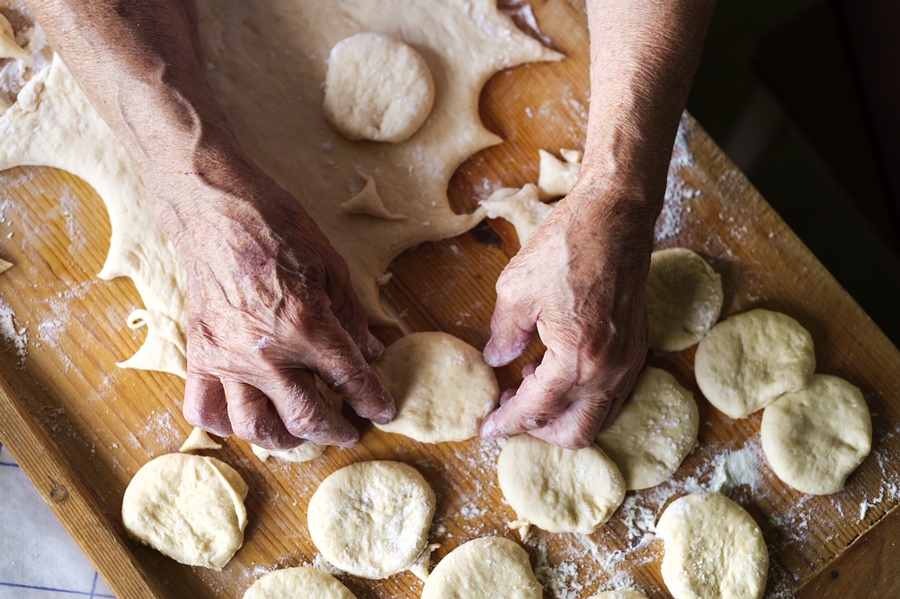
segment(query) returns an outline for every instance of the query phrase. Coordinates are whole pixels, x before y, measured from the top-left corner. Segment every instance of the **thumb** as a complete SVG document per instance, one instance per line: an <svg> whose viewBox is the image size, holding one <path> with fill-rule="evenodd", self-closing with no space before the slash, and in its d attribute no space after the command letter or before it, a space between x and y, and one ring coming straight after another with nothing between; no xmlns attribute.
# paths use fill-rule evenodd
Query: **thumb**
<svg viewBox="0 0 900 599"><path fill-rule="evenodd" d="M528 345L536 326L536 321L530 314L517 305L505 299L502 294L498 294L497 301L491 322L491 328L492 336L485 347L483 352L486 363L493 367L505 366L520 356Z"/></svg>

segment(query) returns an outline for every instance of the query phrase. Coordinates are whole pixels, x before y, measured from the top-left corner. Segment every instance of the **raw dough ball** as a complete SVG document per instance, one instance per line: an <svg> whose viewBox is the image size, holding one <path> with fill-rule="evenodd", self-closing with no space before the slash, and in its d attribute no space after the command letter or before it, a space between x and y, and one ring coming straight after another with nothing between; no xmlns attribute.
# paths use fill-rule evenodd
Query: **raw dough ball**
<svg viewBox="0 0 900 599"><path fill-rule="evenodd" d="M472 540L458 547L443 558L426 581L422 594L422 599L541 599L543 595L542 587L533 574L527 553L516 543L501 537L487 537Z"/></svg>
<svg viewBox="0 0 900 599"><path fill-rule="evenodd" d="M311 442L306 442L295 448L282 451L270 450L251 444L251 450L259 459L265 462L270 456L284 461L299 463L309 461L316 458L324 452L327 446Z"/></svg>
<svg viewBox="0 0 900 599"><path fill-rule="evenodd" d="M647 599L644 594L638 592L626 590L616 590L612 591L602 592L591 597L588 599Z"/></svg>
<svg viewBox="0 0 900 599"><path fill-rule="evenodd" d="M657 368L647 367L639 376L632 394L623 406L612 425L598 435L595 443L618 465L628 490L645 489L659 484L669 478L696 445L699 426L699 412L691 392L681 386L672 374Z"/></svg>
<svg viewBox="0 0 900 599"><path fill-rule="evenodd" d="M742 418L764 407L786 392L797 391L806 386L815 371L815 357L812 337L796 320L784 314L761 309L756 309L730 318L716 325L699 343L695 360L695 376L701 391L716 408L732 418Z"/></svg>
<svg viewBox="0 0 900 599"><path fill-rule="evenodd" d="M744 509L723 495L711 493L696 493L676 499L664 511L657 526L657 531L664 541L664 555L661 569L664 582L675 599L756 599L762 597L765 589L768 565L768 556L765 541L755 521Z"/></svg>
<svg viewBox="0 0 900 599"><path fill-rule="evenodd" d="M804 390L783 395L764 410L760 430L763 449L773 470L780 479L795 489L812 494L831 494L842 490L849 474L859 466L871 450L872 428L869 411L861 391L849 382L834 376L816 374Z"/></svg>
<svg viewBox="0 0 900 599"><path fill-rule="evenodd" d="M410 568L426 548L427 536L435 508L435 496L429 485L415 469L405 464L389 461L371 461L349 465L337 471L324 480L311 498L308 509L308 525L313 542L329 562L344 571L363 578L380 579Z"/></svg>
<svg viewBox="0 0 900 599"><path fill-rule="evenodd" d="M343 40L333 47L328 61L323 110L326 119L339 133L352 140L366 139L377 141L400 142L412 136L426 120L432 108L435 94L432 76L424 59L412 47L384 35L373 33L361 33Z"/></svg>
<svg viewBox="0 0 900 599"><path fill-rule="evenodd" d="M555 446L525 434L510 438L501 451L498 462L498 478L503 495L522 521L533 524L549 532L573 532L589 534L609 518L624 498L625 488L623 478L615 464L596 445L574 451Z"/></svg>
<svg viewBox="0 0 900 599"><path fill-rule="evenodd" d="M243 532L247 523L247 513L243 503L248 491L247 485L234 469L217 459L182 453L162 455L145 464L135 475L126 489L123 500L122 515L124 526L131 536L183 564L219 569L225 566L243 542Z"/></svg>
<svg viewBox="0 0 900 599"><path fill-rule="evenodd" d="M271 572L261 577L245 592L243 599L357 599L339 580L327 573L313 568L299 567L294 567Z"/></svg>
<svg viewBox="0 0 900 599"><path fill-rule="evenodd" d="M647 282L651 348L658 351L679 351L694 345L706 334L719 318L724 298L720 275L698 254L685 248L674 248L653 252Z"/></svg>
<svg viewBox="0 0 900 599"><path fill-rule="evenodd" d="M496 407L499 397L499 388L493 369L485 363L481 352L456 337L440 332L412 333L389 346L374 367L396 402L397 415L389 424L375 424L378 429L407 436L422 442L433 443L464 440L476 436L481 421Z"/></svg>

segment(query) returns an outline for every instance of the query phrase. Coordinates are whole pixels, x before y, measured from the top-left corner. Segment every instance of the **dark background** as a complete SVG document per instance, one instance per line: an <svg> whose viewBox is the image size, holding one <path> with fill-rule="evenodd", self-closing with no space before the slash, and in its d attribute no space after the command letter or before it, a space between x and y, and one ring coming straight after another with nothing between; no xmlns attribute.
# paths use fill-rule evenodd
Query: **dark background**
<svg viewBox="0 0 900 599"><path fill-rule="evenodd" d="M900 0L719 0L687 108L836 278L896 344L900 346Z"/></svg>

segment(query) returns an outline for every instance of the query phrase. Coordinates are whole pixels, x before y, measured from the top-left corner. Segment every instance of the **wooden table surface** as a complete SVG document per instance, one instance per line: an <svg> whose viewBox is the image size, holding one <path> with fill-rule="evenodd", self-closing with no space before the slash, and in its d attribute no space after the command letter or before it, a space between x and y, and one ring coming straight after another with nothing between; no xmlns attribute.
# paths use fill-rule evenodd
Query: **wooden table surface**
<svg viewBox="0 0 900 599"><path fill-rule="evenodd" d="M177 450L190 429L179 413L184 382L170 375L117 369L113 363L133 354L141 339L123 325L127 314L142 303L129 280L96 280L108 247L109 223L100 199L81 180L48 168L18 168L0 174L0 256L17 265L0 277L0 294L28 335L27 356L22 361L13 349L0 353L0 372L10 384L0 395L0 437L114 591L121 597L238 597L263 571L313 562L317 553L309 538L304 511L318 482L342 465L367 459L395 459L415 465L436 490L438 505L431 539L441 544L433 563L459 544L490 533L516 538L505 523L515 518L496 485L495 461L500 445L478 441L425 446L362 424L362 440L354 450L330 450L310 464L259 463L245 443L230 438L216 455L236 468L252 487L247 502L250 518L244 546L222 572L185 567L126 539L118 518L123 490L136 470L152 457ZM900 592L894 549L900 537L900 462L900 353L803 245L694 121L687 120L658 246L687 246L706 256L723 277L726 293L724 317L758 306L787 312L810 330L815 341L819 372L842 376L862 388L873 416L873 453L850 478L845 492L816 498L789 489L772 474L759 447L760 414L733 422L712 408L697 390L692 369L694 350L650 357L650 362L673 372L693 392L702 412L699 445L671 481L653 489L631 494L610 522L590 537L534 532L525 545L548 585L547 597L587 597L597 589L634 583L652 597L668 597L660 576L661 542L652 536L653 524L667 501L694 488L709 488L735 451L743 449L755 458L759 477L727 491L756 518L767 541L772 562L767 595L781 597L897 596ZM537 148L581 147L585 129L588 84L586 31L579 3L552 0L534 5L542 29L569 58L560 63L524 66L494 77L480 102L485 125L508 141L465 162L451 181L450 195L456 209L466 211L493 189L537 180ZM487 341L495 278L518 247L513 229L502 221L487 223L458 238L425 244L398 256L383 295L411 330L444 330L480 347ZM359 597L419 597L422 584L406 572L381 582L342 578ZM519 369L540 354L536 346L514 364L497 372L503 387L517 383ZM376 331L387 342L401 335L397 328Z"/></svg>

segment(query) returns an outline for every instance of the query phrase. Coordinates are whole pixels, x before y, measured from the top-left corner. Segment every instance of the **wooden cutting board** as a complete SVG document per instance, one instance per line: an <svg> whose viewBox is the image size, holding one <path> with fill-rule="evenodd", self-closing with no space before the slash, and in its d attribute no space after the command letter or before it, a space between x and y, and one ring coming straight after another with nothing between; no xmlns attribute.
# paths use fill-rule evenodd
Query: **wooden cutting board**
<svg viewBox="0 0 900 599"><path fill-rule="evenodd" d="M0 294L27 333L27 356L10 347L0 355L0 372L11 385L0 396L0 442L6 445L110 586L121 597L239 597L258 576L271 569L313 562L317 553L309 538L305 514L310 495L327 475L346 464L368 459L395 459L414 465L436 489L438 505L432 539L441 543L433 562L467 539L493 534L516 538L505 524L515 518L496 485L495 464L499 446L477 441L426 446L376 430L357 420L363 436L354 451L331 450L308 464L259 463L244 442L229 439L216 455L238 469L252 487L247 502L250 518L244 546L222 572L184 567L126 539L118 518L123 490L136 470L154 456L177 450L190 429L179 413L184 382L169 375L117 369L113 364L136 351L141 337L123 326L128 312L142 304L131 282L102 282L96 279L108 247L109 223L100 199L82 182L62 172L43 168L18 168L0 174L0 256L16 264L0 278ZM900 497L900 354L696 124L690 120L686 138L691 160L685 160L666 212L670 219L659 247L685 246L704 254L723 276L726 293L724 317L758 306L787 312L807 327L815 338L819 372L842 376L863 389L873 415L874 451L839 495L808 497L783 486L771 472L758 445L759 414L733 422L710 407L697 389L692 370L694 350L649 358L694 391L702 416L699 445L670 483L632 494L610 522L589 538L534 532L525 545L548 585L547 597L588 597L596 589L633 583L653 597L668 597L660 576L661 542L652 535L653 524L667 501L693 488L707 488L736 455L754 458L759 477L729 491L759 522L770 549L769 596L789 597L804 587L810 596L892 596L897 590L890 546L900 540L900 517L893 511ZM488 85L480 103L485 124L508 141L468 160L453 178L449 195L458 211L470 210L490 189L536 181L538 148L581 147L586 125L588 48L584 15L577 3L549 0L534 7L543 31L570 58L558 64L530 65L497 75ZM409 330L445 330L481 348L487 340L496 278L518 247L513 229L500 221L488 223L463 236L414 248L396 259L383 297L397 309ZM341 577L360 598L420 596L421 583L407 572L380 582ZM536 346L514 364L498 371L502 386L516 385L520 368L540 355ZM399 329L379 329L386 342L401 336Z"/></svg>

